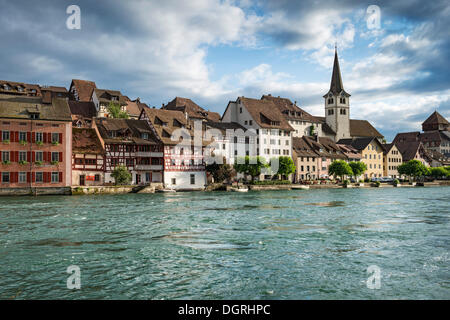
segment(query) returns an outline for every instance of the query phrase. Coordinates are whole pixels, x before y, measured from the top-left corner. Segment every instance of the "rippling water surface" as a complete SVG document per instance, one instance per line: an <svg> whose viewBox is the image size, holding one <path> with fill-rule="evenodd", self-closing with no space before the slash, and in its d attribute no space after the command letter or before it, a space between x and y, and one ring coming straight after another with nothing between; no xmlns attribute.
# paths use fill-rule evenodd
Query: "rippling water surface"
<svg viewBox="0 0 450 320"><path fill-rule="evenodd" d="M450 187L435 188L303 190L238 193L216 192L212 193L138 194L102 196L20 197L0 198L0 299L283 299L450 299ZM69 290L66 286L68 265L78 265L81 270L81 290ZM375 291L367 288L367 267L376 264L381 270L381 288Z"/></svg>

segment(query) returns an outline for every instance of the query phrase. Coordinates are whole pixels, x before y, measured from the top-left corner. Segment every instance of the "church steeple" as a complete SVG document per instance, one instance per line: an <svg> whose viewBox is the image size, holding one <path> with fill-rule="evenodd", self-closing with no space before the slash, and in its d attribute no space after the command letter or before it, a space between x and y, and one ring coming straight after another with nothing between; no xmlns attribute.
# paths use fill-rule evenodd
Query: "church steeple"
<svg viewBox="0 0 450 320"><path fill-rule="evenodd" d="M349 99L350 95L344 89L340 69L336 45L335 47L335 55L330 87L329 91L323 96L325 100L325 115L326 123L335 133L334 137L335 141L344 138L350 138L350 106Z"/></svg>
<svg viewBox="0 0 450 320"><path fill-rule="evenodd" d="M335 48L335 53L333 69L331 81L330 90L332 93L337 94L344 90L343 87L342 79L339 64L337 50L336 45Z"/></svg>

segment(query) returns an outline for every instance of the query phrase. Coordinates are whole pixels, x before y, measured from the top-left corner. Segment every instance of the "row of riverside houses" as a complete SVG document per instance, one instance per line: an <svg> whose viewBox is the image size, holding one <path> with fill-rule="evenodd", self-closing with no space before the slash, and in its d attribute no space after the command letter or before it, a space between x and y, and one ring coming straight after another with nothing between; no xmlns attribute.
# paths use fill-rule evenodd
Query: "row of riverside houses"
<svg viewBox="0 0 450 320"><path fill-rule="evenodd" d="M397 167L403 162L417 158L429 167L449 164L450 148L450 125L444 117L435 111L423 124L423 132L399 133L392 143L386 144L382 134L367 121L350 119L350 95L344 89L336 51L334 61L330 88L324 96L324 117L313 116L288 99L267 94L258 99L241 96L227 105L223 115L205 110L190 99L177 97L159 109L149 107L138 99L132 100L117 90L98 89L95 82L73 79L69 88L31 84L0 80L0 189L17 188L63 188L71 186L111 185L114 181L111 175L116 166L125 165L132 175L132 184L162 183L166 187L176 189L202 190L208 182L204 155L212 153L233 163L237 156L257 155L269 160L274 157L284 156L293 157L297 172L290 178L295 182L329 177L328 168L333 160L364 161L368 169L364 177L398 177ZM200 132L203 141L195 147L191 144L179 145L180 141L195 141L197 128ZM110 107L114 103L120 112L128 114L128 119L114 118ZM271 175L261 175L258 179L272 179Z"/></svg>

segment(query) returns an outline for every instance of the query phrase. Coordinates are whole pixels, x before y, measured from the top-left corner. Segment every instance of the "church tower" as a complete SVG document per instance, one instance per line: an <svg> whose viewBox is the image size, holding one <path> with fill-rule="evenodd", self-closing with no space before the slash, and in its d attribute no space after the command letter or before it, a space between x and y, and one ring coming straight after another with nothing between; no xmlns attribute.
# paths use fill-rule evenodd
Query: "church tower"
<svg viewBox="0 0 450 320"><path fill-rule="evenodd" d="M335 141L345 138L351 138L350 133L350 116L349 99L350 95L344 89L342 80L340 70L337 52L337 48L335 46L335 53L333 69L330 88L327 94L323 96L325 100L325 115L326 123L336 134Z"/></svg>

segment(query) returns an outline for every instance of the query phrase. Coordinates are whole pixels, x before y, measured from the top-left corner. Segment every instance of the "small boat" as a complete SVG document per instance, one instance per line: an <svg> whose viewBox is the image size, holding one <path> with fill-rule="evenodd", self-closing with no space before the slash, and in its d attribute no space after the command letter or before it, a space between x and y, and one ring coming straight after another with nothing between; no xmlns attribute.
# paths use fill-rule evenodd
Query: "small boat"
<svg viewBox="0 0 450 320"><path fill-rule="evenodd" d="M248 192L249 189L245 187L239 187L237 188L232 188L229 190L236 192Z"/></svg>
<svg viewBox="0 0 450 320"><path fill-rule="evenodd" d="M292 189L299 189L308 190L311 188L307 185L294 185L293 184Z"/></svg>

